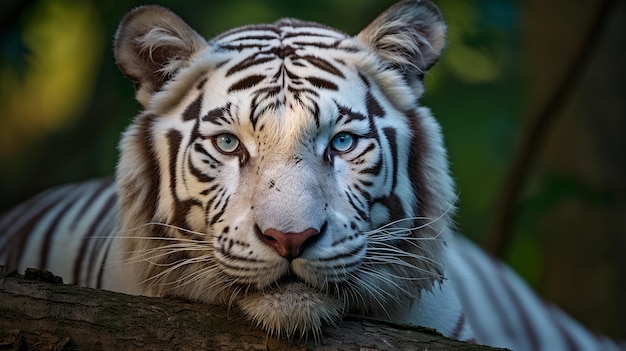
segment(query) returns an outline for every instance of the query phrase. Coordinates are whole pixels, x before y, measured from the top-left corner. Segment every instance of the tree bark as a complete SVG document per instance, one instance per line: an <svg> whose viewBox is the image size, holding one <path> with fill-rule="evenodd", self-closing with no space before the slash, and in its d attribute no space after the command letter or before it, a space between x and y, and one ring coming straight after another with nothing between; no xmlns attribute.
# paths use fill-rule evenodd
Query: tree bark
<svg viewBox="0 0 626 351"><path fill-rule="evenodd" d="M473 345L448 339L430 329L393 324L360 318L347 318L337 327L327 327L321 340L287 341L270 336L255 327L237 311L228 311L225 306L216 306L170 298L153 298L141 296L134 296L64 284L56 277L46 271L28 270L25 277L0 267L0 350L212 350L440 350L495 350L488 347Z"/></svg>

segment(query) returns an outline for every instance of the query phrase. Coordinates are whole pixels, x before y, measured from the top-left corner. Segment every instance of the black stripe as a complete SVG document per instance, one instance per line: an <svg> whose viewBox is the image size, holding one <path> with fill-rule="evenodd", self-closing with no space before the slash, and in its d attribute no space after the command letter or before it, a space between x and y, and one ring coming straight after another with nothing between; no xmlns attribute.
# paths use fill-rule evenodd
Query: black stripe
<svg viewBox="0 0 626 351"><path fill-rule="evenodd" d="M101 263L99 266L99 271L98 271L96 287L98 289L102 289L103 285L103 280L104 274L106 267L107 260L110 250L113 241L116 240L113 235L107 239L105 243L103 258Z"/></svg>
<svg viewBox="0 0 626 351"><path fill-rule="evenodd" d="M363 263L359 260L354 260L355 255L356 255L364 249L365 249L365 245L361 245L348 252L347 252L330 257L324 257L316 258L316 261L323 262L327 261L331 261L348 258L352 259L349 264L341 263L329 268L332 270L336 269L343 269L357 266ZM340 242L335 242L331 245L336 245L340 244Z"/></svg>
<svg viewBox="0 0 626 351"><path fill-rule="evenodd" d="M228 51L236 51L240 52L246 49L257 48L258 48L264 45L261 43L247 44L245 45L241 43L236 44L222 44L220 45L220 49ZM237 43L236 40L234 43Z"/></svg>
<svg viewBox="0 0 626 351"><path fill-rule="evenodd" d="M262 263L266 261L251 258L247 256L238 256L230 252L225 250L223 246L217 247L217 251L232 261L239 261L247 263ZM259 271L264 272L266 268L253 268L255 267L250 265L242 266L238 266L229 264L223 260L219 260L219 265L224 268L232 269L236 271L242 271L255 272ZM231 241L231 239L224 238L223 241ZM230 244L227 246L232 247Z"/></svg>
<svg viewBox="0 0 626 351"><path fill-rule="evenodd" d="M206 210L208 211L213 207L213 203L220 198L220 195L222 194L216 194L216 195L210 198L207 202L206 206ZM210 193L213 192L219 188L219 186L218 184L214 184L214 185L207 189L209 194ZM217 206L216 204L215 209Z"/></svg>
<svg viewBox="0 0 626 351"><path fill-rule="evenodd" d="M366 87L369 89L371 85L366 75L359 71L358 74L359 77Z"/></svg>
<svg viewBox="0 0 626 351"><path fill-rule="evenodd" d="M390 222L406 218L408 216L400 198L397 194L393 193L381 200L380 203L389 209L389 213L390 217L389 220Z"/></svg>
<svg viewBox="0 0 626 351"><path fill-rule="evenodd" d="M559 315L555 311L555 307L551 306L547 306L543 305L547 311L549 315L553 325L557 326L560 333L567 346L567 350L572 351L576 351L581 350L578 344L576 343L571 334L571 331L567 330L564 326Z"/></svg>
<svg viewBox="0 0 626 351"><path fill-rule="evenodd" d="M295 32L288 32L283 34L283 38L285 39L302 37L319 38L328 38L336 40L338 39L337 36L323 33L308 32L300 31ZM290 27L295 28L307 28L312 27L312 29L327 29L334 34L338 34L345 37L345 34L332 29L326 26L322 25L315 25L315 23L309 22L300 22L300 21L293 24L301 24L298 26L293 26L290 22Z"/></svg>
<svg viewBox="0 0 626 351"><path fill-rule="evenodd" d="M92 254L88 267L89 275L89 281L91 281L95 272L96 275L96 285L99 284L101 272L105 269L107 250L110 241L114 240L116 233L117 223L119 223L118 214L118 209L113 202L110 208L110 211L103 217L102 224L97 232L97 238L92 245L92 251L98 251L94 254ZM99 261L97 260L98 256L101 256ZM115 195L112 199L116 199Z"/></svg>
<svg viewBox="0 0 626 351"><path fill-rule="evenodd" d="M344 48L338 48L339 43L341 42L339 38L334 40L336 41L330 44L323 42L315 42L297 41L293 42L294 47L295 46L306 47L314 47L322 49L338 49L342 50Z"/></svg>
<svg viewBox="0 0 626 351"><path fill-rule="evenodd" d="M469 268L476 276L478 280L477 284L486 295L480 297L488 301L489 301L493 310L500 312L500 320L508 314L510 313L502 304L495 291L494 280L491 276L487 277L486 273L482 267L480 267L480 263L476 261L474 256L470 254L463 256L465 264L469 266ZM476 327L481 327L480 322L475 327L473 324L474 332L480 337L477 339L489 339L492 332L493 331L476 329ZM499 323L504 327L506 335L509 336L515 335L515 331L511 329L510 323ZM466 294L472 290L471 288L459 290L460 295ZM481 311L476 311L476 315L480 316ZM459 279L459 283L464 280ZM481 336L480 332L484 333Z"/></svg>
<svg viewBox="0 0 626 351"><path fill-rule="evenodd" d="M268 87L260 88L255 92L259 95L264 95L266 99L267 98L271 98L274 97L278 95L282 92L282 88L279 86L270 86Z"/></svg>
<svg viewBox="0 0 626 351"><path fill-rule="evenodd" d="M350 198L354 201L352 202L357 204L362 208L366 208L369 202L365 201L364 201L363 197L359 197L357 192L352 188L352 184L351 184L347 186L347 191L350 195Z"/></svg>
<svg viewBox="0 0 626 351"><path fill-rule="evenodd" d="M200 142L195 142L193 148L194 146L194 151L199 153L209 158L213 162L219 162L209 154L209 153Z"/></svg>
<svg viewBox="0 0 626 351"><path fill-rule="evenodd" d="M368 153L375 149L376 145L376 144L372 142L359 154L355 157L349 160L350 163L355 163L356 161L364 156ZM363 162L362 160L361 163Z"/></svg>
<svg viewBox="0 0 626 351"><path fill-rule="evenodd" d="M210 222L210 226L212 227L223 215L224 214L229 203L230 197L227 197L224 201L222 206L219 212L214 215Z"/></svg>
<svg viewBox="0 0 626 351"><path fill-rule="evenodd" d="M257 124L260 117L264 115L267 111L278 110L281 105L280 101L266 102L260 105L259 100L261 100L257 94L252 100L250 104L250 110L249 119L252 125L253 130L257 131ZM260 126L263 127L263 125Z"/></svg>
<svg viewBox="0 0 626 351"><path fill-rule="evenodd" d="M344 106L339 104L335 101L338 111L339 114L343 116L347 116L348 117L344 123L348 123L354 120L360 120L358 121L364 120L368 117L358 112L353 111L350 107Z"/></svg>
<svg viewBox="0 0 626 351"><path fill-rule="evenodd" d="M9 262L15 262L16 266L22 261L22 258L26 252L25 253L26 244L33 234L33 230L45 215L53 208L58 204L56 203L52 203L45 207L43 207L40 212L33 216L27 224L13 234L13 238L20 239L17 250L16 248L13 255L10 251L9 254ZM10 258L12 255L14 258L12 261ZM39 266L38 268L44 268L43 266ZM46 249L45 245L42 249ZM39 264L41 265L41 259Z"/></svg>
<svg viewBox="0 0 626 351"><path fill-rule="evenodd" d="M280 38L276 35L257 35L251 34L247 36L238 37L230 42L241 41L248 41L252 40L261 41L267 41L279 39Z"/></svg>
<svg viewBox="0 0 626 351"><path fill-rule="evenodd" d="M167 132L166 139L167 137L169 156L169 182L170 192L174 202L178 200L176 191L177 177L177 162L178 154L182 140L182 136L180 132L176 130L172 129Z"/></svg>
<svg viewBox="0 0 626 351"><path fill-rule="evenodd" d="M315 77L306 77L308 78L304 78L311 83L314 87L330 90L336 91L338 90L338 86L334 83L324 79Z"/></svg>
<svg viewBox="0 0 626 351"><path fill-rule="evenodd" d="M229 36L233 36L240 33L246 32L261 31L265 31L273 33L277 35L280 34L280 30L276 26L265 24L261 24L257 25L249 25L229 30L217 36L212 40L217 41ZM231 39L232 42L239 38L234 38L236 39Z"/></svg>
<svg viewBox="0 0 626 351"><path fill-rule="evenodd" d="M235 73L242 71L250 67L262 64L271 61L276 60L276 56L272 56L256 57L260 55L256 55L245 59L240 62L232 67L225 73L225 77L228 77Z"/></svg>
<svg viewBox="0 0 626 351"><path fill-rule="evenodd" d="M142 167L143 175L138 179L134 179L125 185L124 193L126 194L121 200L125 202L133 201L131 202L141 201L143 217L147 219L154 218L158 202L159 192L161 180L161 168L154 149L157 145L154 141L152 127L158 116L151 114L141 116L138 123L139 127L133 136L136 142L139 146L139 150L138 154L142 156L144 165ZM145 194L145 198L138 199L139 194Z"/></svg>
<svg viewBox="0 0 626 351"><path fill-rule="evenodd" d="M208 79L209 78L204 78L198 83L196 88L199 90L202 90Z"/></svg>
<svg viewBox="0 0 626 351"><path fill-rule="evenodd" d="M471 289L468 285L468 283L471 284L475 283L480 284L480 282L477 282L472 279L462 279L462 277L456 277L454 276L450 278L454 280L456 287L455 291L458 291L458 296L462 306L464 315L477 316L481 314L476 310L476 306L468 301L469 300L464 298ZM485 331L477 327L483 326L481 324L475 325L470 322L472 331L475 337L477 337L482 340L485 340L489 335L489 331ZM474 343L476 342L473 338L472 341L465 340L467 342ZM462 260L466 260L463 257Z"/></svg>
<svg viewBox="0 0 626 351"><path fill-rule="evenodd" d="M264 75L252 75L247 77L246 77L231 85L228 89L228 93L230 93L236 91L248 89L253 87L259 83L264 79L267 77Z"/></svg>
<svg viewBox="0 0 626 351"><path fill-rule="evenodd" d="M300 99L300 95L303 93L311 95L315 97L319 97L319 92L313 89L305 87L295 87L292 85L288 85L287 87L287 91L293 94L294 94L294 98L296 98L300 103L304 102Z"/></svg>
<svg viewBox="0 0 626 351"><path fill-rule="evenodd" d="M73 186L66 189L53 189L38 195L22 204L7 214L3 219L9 218L11 219L15 218L17 220L10 222L6 222L7 227L0 228L0 233L7 238L4 242L1 249L6 252L5 264L12 269L17 269L22 259L26 245L30 238L33 229L47 212L57 204L58 198L64 196ZM36 211L33 210L39 202L48 202ZM18 227L14 223L23 218L25 223Z"/></svg>
<svg viewBox="0 0 626 351"><path fill-rule="evenodd" d="M189 105L187 106L182 115L184 121L186 121L193 120L198 118L200 114L202 105L203 95L201 94Z"/></svg>
<svg viewBox="0 0 626 351"><path fill-rule="evenodd" d="M338 69L328 61L322 58L315 56L311 55L307 55L302 57L302 58L310 63L314 66L329 73L341 78L345 78L344 74Z"/></svg>
<svg viewBox="0 0 626 351"><path fill-rule="evenodd" d="M188 161L189 167L191 174L195 177L197 181L203 183L207 183L211 182L216 179L215 178L215 177L208 176L208 175L204 173L199 169L194 166L192 162L192 155L190 152L188 155ZM196 146L199 144L195 144Z"/></svg>
<svg viewBox="0 0 626 351"><path fill-rule="evenodd" d="M226 106L213 109L207 112L207 114L202 117L202 121L205 122L211 122L215 123L218 120L224 120L224 114L228 111L230 107L229 108L230 104L226 105Z"/></svg>
<svg viewBox="0 0 626 351"><path fill-rule="evenodd" d="M359 171L360 174L364 174L379 175L382 169L382 164L383 166L381 159L382 159L382 155L377 163L370 167Z"/></svg>
<svg viewBox="0 0 626 351"><path fill-rule="evenodd" d="M370 91L368 91L366 95L366 104L368 112L368 114L371 118L372 116L379 117L384 117L385 115L384 109L382 107L375 97L372 95Z"/></svg>
<svg viewBox="0 0 626 351"><path fill-rule="evenodd" d="M396 132L394 128L387 127L383 129L383 133L387 139L388 143L392 156L392 170L393 174L392 175L392 193L396 189L398 174L398 149L396 137Z"/></svg>
<svg viewBox="0 0 626 351"><path fill-rule="evenodd" d="M89 257L88 252L91 256L90 261L93 261L95 255L93 252L94 248L88 245L98 240L98 236L103 234L96 231L97 227L102 224L102 221L115 205L116 199L114 191L105 203L101 205L100 209L95 217L90 218L91 223L88 230L84 232L81 241L81 246L74 261L73 278L74 283L82 285L87 285L90 280L90 269L87 270L87 279L81 282L80 278L83 268L90 268L85 266L85 257ZM82 208L85 209L90 208L94 206L94 202L90 201ZM108 188L103 189L99 188L97 193L98 197L102 196L103 190L107 190Z"/></svg>
<svg viewBox="0 0 626 351"><path fill-rule="evenodd" d="M47 229L40 247L40 260L38 266L40 268L49 268L48 261L51 250L51 245L54 235L57 231L58 227L60 221L65 218L68 213L68 211L72 206L76 205L76 201L82 198L82 193L83 187L80 187L68 195L72 196L67 201L67 202L57 214L53 221L50 224Z"/></svg>
<svg viewBox="0 0 626 351"><path fill-rule="evenodd" d="M360 187L357 183L353 183L352 186L357 192L369 202L372 198L371 194L367 191Z"/></svg>
<svg viewBox="0 0 626 351"><path fill-rule="evenodd" d="M178 153L180 149L182 141L182 134L178 131L173 129L168 131L166 136L168 144L169 156L169 177L170 179L169 184L174 209L172 209L173 217L170 224L183 228L188 229L187 220L187 214L192 206L201 206L202 204L197 200L193 199L182 201L178 198L176 190L177 184L177 161Z"/></svg>
<svg viewBox="0 0 626 351"><path fill-rule="evenodd" d="M86 212L90 205L95 199L101 195L102 190L107 188L112 185L113 180L110 178L100 181L101 184L94 190L90 196L86 201L86 205L81 207L80 211L76 216L76 218L82 218ZM79 221L74 221L70 227L70 231L74 231L78 222Z"/></svg>
<svg viewBox="0 0 626 351"><path fill-rule="evenodd" d="M316 127L319 131L320 125L320 110L319 106L317 102L313 101L312 103L313 105L313 109L309 108L309 111L312 115L314 119Z"/></svg>
<svg viewBox="0 0 626 351"><path fill-rule="evenodd" d="M372 181L366 180L360 178L358 179L357 179L363 186L368 187L372 186L374 183Z"/></svg>
<svg viewBox="0 0 626 351"><path fill-rule="evenodd" d="M433 203L432 198L437 195L433 194L427 182L426 177L424 173L427 166L425 163L425 156L433 153L431 152L424 126L421 123L421 118L416 111L410 111L406 117L412 131L410 151L409 153L408 166L409 177L416 199L414 211L414 216L429 215L433 212L432 205ZM438 212L436 215L440 215Z"/></svg>
<svg viewBox="0 0 626 351"><path fill-rule="evenodd" d="M365 221L367 218L367 216L365 212L363 211L357 206L356 205L352 198L351 194L349 192L345 192L346 197L347 195L348 201L349 203L352 207L357 213L358 216L361 221Z"/></svg>
<svg viewBox="0 0 626 351"><path fill-rule="evenodd" d="M502 270L499 266L501 263L489 258L497 273L496 277L501 284L500 285L505 288L506 293L515 309L515 312L508 311L504 312L510 315L517 316L521 319L525 336L525 338L531 343L531 350L539 350L539 340L537 331L533 328L533 324L523 305L516 289L510 285L509 279L504 275Z"/></svg>

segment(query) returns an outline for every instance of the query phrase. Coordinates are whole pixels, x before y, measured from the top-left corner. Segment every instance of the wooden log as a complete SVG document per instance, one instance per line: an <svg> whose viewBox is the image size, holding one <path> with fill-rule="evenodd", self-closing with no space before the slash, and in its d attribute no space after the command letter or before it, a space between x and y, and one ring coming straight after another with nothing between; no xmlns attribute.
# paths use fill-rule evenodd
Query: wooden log
<svg viewBox="0 0 626 351"><path fill-rule="evenodd" d="M448 339L430 329L389 323L348 316L338 327L326 327L322 339L289 341L269 336L263 331L254 327L250 321L234 309L229 311L225 306L210 305L171 298L157 298L128 295L65 284L46 271L28 270L25 277L0 267L0 350L198 350L439 350L496 350L488 347L468 344Z"/></svg>

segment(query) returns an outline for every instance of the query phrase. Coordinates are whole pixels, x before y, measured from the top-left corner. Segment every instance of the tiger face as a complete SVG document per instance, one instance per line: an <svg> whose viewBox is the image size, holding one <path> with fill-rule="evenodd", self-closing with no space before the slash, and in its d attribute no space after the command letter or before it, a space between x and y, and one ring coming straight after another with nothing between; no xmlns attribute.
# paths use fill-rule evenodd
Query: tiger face
<svg viewBox="0 0 626 351"><path fill-rule="evenodd" d="M236 28L207 42L169 10L154 6L137 8L122 21L116 39L116 59L121 69L136 85L137 98L144 109L122 138L117 183L122 222L120 236L135 280L147 294L181 296L213 303L235 304L270 333L291 337L297 333L317 335L323 323L334 323L348 311L391 319L419 297L420 291L431 288L443 278L444 268L441 256L454 198L439 128L427 109L417 105L423 90L423 74L436 62L444 44L445 26L437 8L428 1L404 1L390 8L355 37L318 24L293 20Z"/></svg>

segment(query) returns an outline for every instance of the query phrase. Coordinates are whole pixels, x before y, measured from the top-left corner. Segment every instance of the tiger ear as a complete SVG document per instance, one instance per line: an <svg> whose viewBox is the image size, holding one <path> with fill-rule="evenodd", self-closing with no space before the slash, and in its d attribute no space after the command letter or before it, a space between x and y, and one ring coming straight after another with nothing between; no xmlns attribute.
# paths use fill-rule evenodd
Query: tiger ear
<svg viewBox="0 0 626 351"><path fill-rule="evenodd" d="M438 61L445 44L446 26L440 11L433 3L427 0L404 0L394 5L380 15L370 24L358 34L357 38L368 45L384 60L386 64L396 68L400 68L406 74L412 75L416 78L420 77Z"/></svg>
<svg viewBox="0 0 626 351"><path fill-rule="evenodd" d="M159 91L162 87L180 68L185 66L194 54L206 47L207 42L177 15L165 8L158 6L142 6L128 13L123 19L117 31L115 38L115 56L118 66L122 72L134 82L136 91L136 99L146 108L152 94Z"/></svg>

